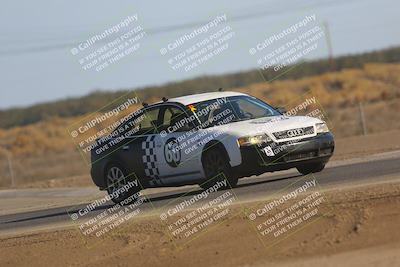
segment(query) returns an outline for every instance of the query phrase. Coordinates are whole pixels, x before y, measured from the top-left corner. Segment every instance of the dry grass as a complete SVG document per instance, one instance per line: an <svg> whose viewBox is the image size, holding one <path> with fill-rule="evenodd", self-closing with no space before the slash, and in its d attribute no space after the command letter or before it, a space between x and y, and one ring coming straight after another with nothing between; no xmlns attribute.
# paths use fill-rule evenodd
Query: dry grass
<svg viewBox="0 0 400 267"><path fill-rule="evenodd" d="M341 137L357 135L362 133L358 103L363 102L368 133L374 133L397 129L400 129L400 90L400 64L370 64L359 70L346 70L298 80L278 81L270 83L258 83L242 88L232 89L251 94L278 106L292 106L298 104L306 98L315 96L317 100L324 110L336 136ZM87 175L89 168L78 152L67 131L67 127L83 117L63 119L54 118L31 125L4 130L0 128L0 187L9 187L11 179L7 157L11 157L17 185L58 178Z"/></svg>

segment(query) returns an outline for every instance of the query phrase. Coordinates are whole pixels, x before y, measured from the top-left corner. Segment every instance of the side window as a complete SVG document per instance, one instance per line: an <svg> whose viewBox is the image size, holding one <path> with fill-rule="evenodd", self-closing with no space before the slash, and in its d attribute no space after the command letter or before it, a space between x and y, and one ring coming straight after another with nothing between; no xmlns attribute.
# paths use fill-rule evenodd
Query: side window
<svg viewBox="0 0 400 267"><path fill-rule="evenodd" d="M179 114L179 110L178 112L177 108L170 107L166 107L163 118L162 122L162 126L163 128L167 127L171 125L171 121L174 116L178 116L176 115Z"/></svg>
<svg viewBox="0 0 400 267"><path fill-rule="evenodd" d="M157 132L157 129L159 126L158 118L159 116L160 107L156 107L154 108L150 108L146 110L144 110L142 118L138 123L139 129L139 134L149 134Z"/></svg>
<svg viewBox="0 0 400 267"><path fill-rule="evenodd" d="M227 124L234 120L238 117L235 111L235 103L231 102L227 102L229 103L222 104L213 109L210 109L210 113L208 119L209 125L210 127L220 125Z"/></svg>
<svg viewBox="0 0 400 267"><path fill-rule="evenodd" d="M139 111L135 114L131 114L133 115L135 115L120 127L119 133L120 135L129 136L134 136L139 134L140 130L140 125L144 118L145 118L145 114L143 112Z"/></svg>
<svg viewBox="0 0 400 267"><path fill-rule="evenodd" d="M228 99L226 102L215 100L211 100L202 102L195 107L199 115L199 119L201 122L203 128L207 128L220 125L227 124L239 120L239 116L237 111L237 107L234 102Z"/></svg>
<svg viewBox="0 0 400 267"><path fill-rule="evenodd" d="M173 106L166 106L164 110L164 112L162 116L162 121L160 127L160 131L164 130L168 132L178 132L187 131L191 130L194 126L193 122L189 119L185 112L178 108Z"/></svg>
<svg viewBox="0 0 400 267"><path fill-rule="evenodd" d="M242 117L247 118L256 118L273 115L273 111L260 106L260 104L253 100L249 99L244 100L242 99L237 100L237 104L239 108L238 110L242 113Z"/></svg>

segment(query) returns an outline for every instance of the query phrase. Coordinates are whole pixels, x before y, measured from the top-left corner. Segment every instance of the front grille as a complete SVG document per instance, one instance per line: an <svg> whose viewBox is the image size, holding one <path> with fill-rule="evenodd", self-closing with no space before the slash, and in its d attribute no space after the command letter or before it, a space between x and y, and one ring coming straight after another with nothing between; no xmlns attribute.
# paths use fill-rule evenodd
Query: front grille
<svg viewBox="0 0 400 267"><path fill-rule="evenodd" d="M309 135L314 133L314 127L312 126L308 127L306 127L293 129L277 132L273 133L276 139L280 140L282 139L286 139L303 136Z"/></svg>
<svg viewBox="0 0 400 267"><path fill-rule="evenodd" d="M315 152L300 153L296 154L289 154L284 157L284 161L293 161L297 160L304 159L312 158L317 156L317 152L313 151Z"/></svg>

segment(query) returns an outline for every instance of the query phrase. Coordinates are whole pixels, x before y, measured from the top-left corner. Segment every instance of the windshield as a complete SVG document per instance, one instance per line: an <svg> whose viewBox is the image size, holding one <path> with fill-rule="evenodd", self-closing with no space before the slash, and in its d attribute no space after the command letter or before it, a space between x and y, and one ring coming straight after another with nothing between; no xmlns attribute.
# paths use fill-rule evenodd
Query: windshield
<svg viewBox="0 0 400 267"><path fill-rule="evenodd" d="M209 100L188 105L189 109L198 117L204 128L234 122L266 117L277 116L281 115L278 111L264 102L254 97L246 96L231 96L233 97L222 98Z"/></svg>

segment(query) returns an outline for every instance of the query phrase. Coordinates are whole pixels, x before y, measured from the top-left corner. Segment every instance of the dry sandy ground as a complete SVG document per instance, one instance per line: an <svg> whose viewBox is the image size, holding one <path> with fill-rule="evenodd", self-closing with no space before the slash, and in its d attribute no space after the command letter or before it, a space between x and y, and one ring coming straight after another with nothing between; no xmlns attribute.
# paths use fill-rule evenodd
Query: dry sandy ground
<svg viewBox="0 0 400 267"><path fill-rule="evenodd" d="M325 192L326 201L319 207L322 211L317 220L292 235L278 238L279 242L270 247L249 223L243 208L258 204L253 202L230 207L237 216L231 217L216 227L187 244L180 246L165 234L166 226L162 224L157 215L141 217L100 238L84 238L78 229L51 230L9 237L0 237L0 266L40 266L44 265L71 266L95 266L102 265L133 266L263 266L400 266L400 233L398 229L400 222L400 182L385 183L341 188ZM361 137L354 137L338 140L334 160L338 160L367 157L372 154L400 149L400 139L394 141L393 136L400 135L399 131ZM70 186L81 187L81 190L94 190L86 187L91 185L89 177L75 177L70 179L49 181L31 187L51 188ZM39 202L34 195L23 200L25 204L18 207L22 211L43 205L43 198L48 206L53 194L50 199L41 197ZM72 198L78 201L78 195L60 195L60 203L52 202L50 206L60 204ZM2 201L15 201L15 198L7 198Z"/></svg>
<svg viewBox="0 0 400 267"><path fill-rule="evenodd" d="M393 131L379 133L363 136L356 136L338 139L336 140L336 144L335 153L331 160L336 160L347 159L357 157L364 157L373 154L391 151L400 149L400 138L393 138L400 136L400 131L397 130Z"/></svg>
<svg viewBox="0 0 400 267"><path fill-rule="evenodd" d="M391 182L357 187L351 187L326 191L323 196L328 200L320 205L321 212L317 220L291 235L281 239L279 243L271 246L260 241L260 237L250 225L248 218L244 215L243 206L234 206L230 207L237 215L225 220L219 225L189 243L179 245L165 234L165 226L156 215L144 217L100 238L84 238L77 229L61 230L0 239L0 266L42 266L44 262L49 266L97 266L101 265L126 266L292 266L364 266L400 266L400 232L398 228L400 220L400 183ZM246 203L246 208L257 203Z"/></svg>

